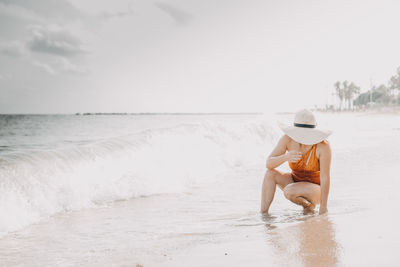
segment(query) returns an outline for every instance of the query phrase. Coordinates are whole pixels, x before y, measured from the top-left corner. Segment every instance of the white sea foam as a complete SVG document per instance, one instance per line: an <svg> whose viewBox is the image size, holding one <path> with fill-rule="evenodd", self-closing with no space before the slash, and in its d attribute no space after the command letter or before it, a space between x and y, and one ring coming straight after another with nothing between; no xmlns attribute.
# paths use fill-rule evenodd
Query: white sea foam
<svg viewBox="0 0 400 267"><path fill-rule="evenodd" d="M23 227L59 212L86 208L106 204L110 202L155 194L183 192L197 183L207 183L218 174L232 168L239 168L265 160L265 152L269 151L278 134L275 124L265 120L237 123L207 121L200 123L187 123L168 128L144 130L138 133L105 139L84 145L53 150L37 150L29 152L5 154L0 159L0 210L2 215L0 219L0 235Z"/></svg>

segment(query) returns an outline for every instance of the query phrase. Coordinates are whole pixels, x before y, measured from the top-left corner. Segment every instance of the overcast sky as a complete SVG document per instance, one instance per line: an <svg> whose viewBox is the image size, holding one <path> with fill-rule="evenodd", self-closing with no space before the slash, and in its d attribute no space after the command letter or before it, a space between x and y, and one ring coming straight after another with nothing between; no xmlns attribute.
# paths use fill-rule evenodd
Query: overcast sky
<svg viewBox="0 0 400 267"><path fill-rule="evenodd" d="M374 84L385 83L400 65L400 37L398 33L400 1L337 0L333 1L243 0L166 0L150 1L117 0L111 1L83 0L0 0L0 113L55 113L100 112L260 112L294 110L315 105L324 106L328 101L332 102L333 83L338 80L351 80L367 91L371 78Z"/></svg>

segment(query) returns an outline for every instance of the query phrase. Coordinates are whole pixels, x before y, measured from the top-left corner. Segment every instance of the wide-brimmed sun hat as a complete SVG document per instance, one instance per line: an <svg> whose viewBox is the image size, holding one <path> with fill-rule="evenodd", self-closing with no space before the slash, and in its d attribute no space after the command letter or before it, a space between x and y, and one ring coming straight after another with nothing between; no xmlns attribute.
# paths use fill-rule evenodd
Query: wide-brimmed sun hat
<svg viewBox="0 0 400 267"><path fill-rule="evenodd" d="M313 113L306 109L304 109L299 111L295 114L294 121L293 125L286 125L282 123L278 123L281 130L295 141L299 143L307 145L311 145L316 144L326 139L333 131L328 130L318 129L316 119Z"/></svg>

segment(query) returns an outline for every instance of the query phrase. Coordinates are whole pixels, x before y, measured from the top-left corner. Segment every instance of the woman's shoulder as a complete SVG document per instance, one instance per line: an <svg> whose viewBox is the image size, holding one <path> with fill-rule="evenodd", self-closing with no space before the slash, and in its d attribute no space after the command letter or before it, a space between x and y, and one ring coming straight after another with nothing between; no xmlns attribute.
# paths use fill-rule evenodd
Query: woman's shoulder
<svg viewBox="0 0 400 267"><path fill-rule="evenodd" d="M285 134L281 136L278 142L277 146L281 147L286 149L288 146L291 140L291 138L287 135Z"/></svg>
<svg viewBox="0 0 400 267"><path fill-rule="evenodd" d="M329 141L325 139L326 140L324 140L317 144L317 146L330 146L330 142Z"/></svg>
<svg viewBox="0 0 400 267"><path fill-rule="evenodd" d="M287 134L283 134L285 135L282 135L280 139L285 141L288 142L292 140Z"/></svg>
<svg viewBox="0 0 400 267"><path fill-rule="evenodd" d="M329 141L325 140L321 141L321 142L317 144L317 150L320 154L321 152L324 153L331 153L331 147Z"/></svg>

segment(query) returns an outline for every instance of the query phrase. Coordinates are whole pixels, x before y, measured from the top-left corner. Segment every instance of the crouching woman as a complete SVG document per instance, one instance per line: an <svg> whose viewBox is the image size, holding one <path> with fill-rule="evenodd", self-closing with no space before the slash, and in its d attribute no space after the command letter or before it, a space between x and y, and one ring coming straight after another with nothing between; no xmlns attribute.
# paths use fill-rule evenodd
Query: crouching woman
<svg viewBox="0 0 400 267"><path fill-rule="evenodd" d="M268 213L271 204L275 195L276 185L283 191L285 197L292 202L303 207L305 211L313 211L315 207L319 204L319 215L328 212L327 206L330 183L331 150L330 145L326 139L331 133L331 131L316 129L316 120L314 114L307 110L302 110L297 112L292 126L280 126L284 134L280 139L276 146L268 157L266 165L267 169L262 186L261 205L261 213ZM276 169L279 166L285 162L288 162L291 169L291 173L284 173Z"/></svg>

